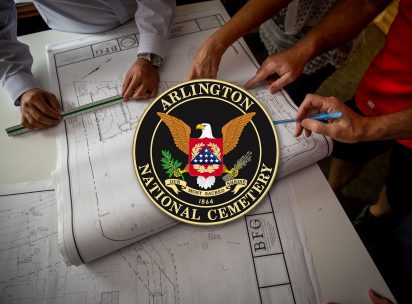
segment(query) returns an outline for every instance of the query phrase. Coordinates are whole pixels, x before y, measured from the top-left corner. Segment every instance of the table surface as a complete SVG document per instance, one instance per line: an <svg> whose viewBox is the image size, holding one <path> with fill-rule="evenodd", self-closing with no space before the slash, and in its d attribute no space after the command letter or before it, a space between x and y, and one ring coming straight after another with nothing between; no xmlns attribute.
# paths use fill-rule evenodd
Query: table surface
<svg viewBox="0 0 412 304"><path fill-rule="evenodd" d="M342 303L368 303L367 290L371 288L392 299L391 293L357 235L322 173L317 165L313 165L296 173L291 176L292 183L296 192L297 208L305 233L324 300ZM23 135L13 138L8 137L4 129L20 122L20 108L15 107L4 90L0 88L0 145L1 149L0 170L0 184L50 179L56 163L56 148L54 130L50 129ZM29 45L34 59L33 74L42 82L47 80L47 74L45 45L80 37L80 34L65 33L53 31L47 31L19 37L21 41Z"/></svg>

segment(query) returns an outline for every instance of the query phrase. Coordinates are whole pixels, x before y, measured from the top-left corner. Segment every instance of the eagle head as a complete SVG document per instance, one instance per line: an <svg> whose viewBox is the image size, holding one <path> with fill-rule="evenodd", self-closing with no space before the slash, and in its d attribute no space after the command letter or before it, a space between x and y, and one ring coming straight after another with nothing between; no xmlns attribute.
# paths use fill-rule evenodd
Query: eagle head
<svg viewBox="0 0 412 304"><path fill-rule="evenodd" d="M202 133L200 137L198 138L214 138L213 134L212 133L212 129L210 124L208 123L201 123L203 124L198 124L196 127L196 129L198 129L202 130Z"/></svg>

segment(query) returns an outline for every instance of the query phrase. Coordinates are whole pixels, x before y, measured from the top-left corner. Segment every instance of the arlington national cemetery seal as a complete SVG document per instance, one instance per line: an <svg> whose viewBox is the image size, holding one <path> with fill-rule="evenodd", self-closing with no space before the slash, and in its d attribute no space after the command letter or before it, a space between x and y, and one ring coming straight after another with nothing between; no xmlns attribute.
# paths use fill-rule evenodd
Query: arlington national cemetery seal
<svg viewBox="0 0 412 304"><path fill-rule="evenodd" d="M274 179L278 162L278 144L274 126L267 113L254 97L242 89L230 83L214 80L197 80L180 84L161 94L148 108L142 117L136 131L133 148L135 169L139 182L152 202L164 212L181 221L192 224L206 225L219 224L235 219L255 207L268 191Z"/></svg>

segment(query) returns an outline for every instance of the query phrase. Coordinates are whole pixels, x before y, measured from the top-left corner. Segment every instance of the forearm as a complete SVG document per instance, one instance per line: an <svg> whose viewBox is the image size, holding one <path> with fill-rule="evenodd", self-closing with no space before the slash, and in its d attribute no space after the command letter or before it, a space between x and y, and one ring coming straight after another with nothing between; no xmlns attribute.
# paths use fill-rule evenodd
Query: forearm
<svg viewBox="0 0 412 304"><path fill-rule="evenodd" d="M31 73L32 59L28 46L18 41L16 32L17 18L13 0L0 3L0 41L1 45L0 50L0 82L3 88L6 90L13 102L18 103L18 99L22 94L28 90L38 86L38 84Z"/></svg>
<svg viewBox="0 0 412 304"><path fill-rule="evenodd" d="M267 20L273 15L288 4L292 0L250 0L222 27L209 38L209 42L213 44L215 48L220 50L223 52L238 39Z"/></svg>
<svg viewBox="0 0 412 304"><path fill-rule="evenodd" d="M166 56L167 44L167 40L175 13L176 5L174 0L162 0L158 1L150 0L137 0L137 10L135 14L135 18L139 33L139 53L145 52L154 53L164 58Z"/></svg>
<svg viewBox="0 0 412 304"><path fill-rule="evenodd" d="M308 62L317 56L329 50L337 47L349 41L358 35L364 27L365 27L391 2L388 0L339 0L336 4L326 16L303 38L293 47L297 50L300 50L300 54L305 58L306 62Z"/></svg>
<svg viewBox="0 0 412 304"><path fill-rule="evenodd" d="M368 117L365 121L363 129L363 135L360 140L366 141L385 140L399 140L412 139L412 107L401 111L379 116L373 117Z"/></svg>

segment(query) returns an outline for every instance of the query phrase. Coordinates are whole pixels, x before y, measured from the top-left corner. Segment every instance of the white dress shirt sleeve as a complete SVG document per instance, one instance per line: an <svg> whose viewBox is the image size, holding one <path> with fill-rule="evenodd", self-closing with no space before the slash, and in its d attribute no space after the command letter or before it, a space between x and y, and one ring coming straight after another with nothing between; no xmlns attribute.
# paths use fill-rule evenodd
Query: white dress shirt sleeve
<svg viewBox="0 0 412 304"><path fill-rule="evenodd" d="M2 86L16 105L19 105L19 97L25 92L30 89L39 87L38 83L31 72L31 68L33 61L28 46L22 43L17 40L17 15L14 1L10 0L1 0L0 3L0 81Z"/></svg>
<svg viewBox="0 0 412 304"><path fill-rule="evenodd" d="M167 48L167 40L174 16L176 7L176 0L137 0L137 9L135 15L135 20L140 34L139 41L139 47L138 52L141 53L145 52L154 53L163 58L165 57Z"/></svg>

